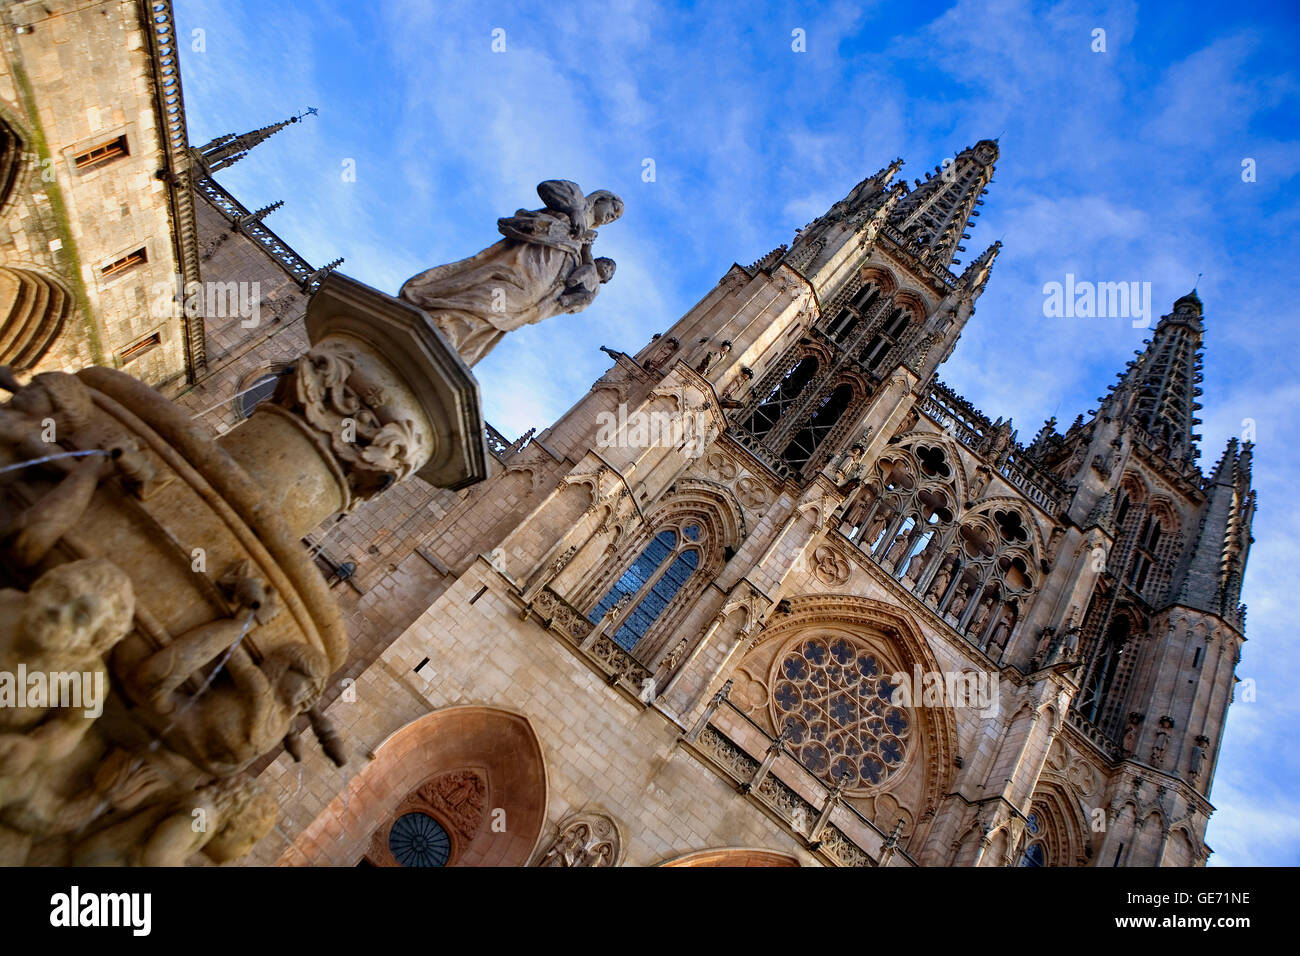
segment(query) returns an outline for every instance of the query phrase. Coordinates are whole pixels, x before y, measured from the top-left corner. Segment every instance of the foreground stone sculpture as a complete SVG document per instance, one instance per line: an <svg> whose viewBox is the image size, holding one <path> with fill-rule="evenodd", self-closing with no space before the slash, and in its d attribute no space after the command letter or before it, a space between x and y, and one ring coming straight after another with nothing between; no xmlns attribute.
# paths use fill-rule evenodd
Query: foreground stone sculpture
<svg viewBox="0 0 1300 956"><path fill-rule="evenodd" d="M561 313L578 312L592 302L600 286L614 275L615 263L609 258L593 258L591 252L598 228L622 216L622 199L602 189L585 196L575 183L561 180L544 181L536 188L546 207L535 211L519 209L513 217L498 219L498 229L505 238L470 258L426 270L404 282L398 296L427 310L465 362L472 366L485 357L507 332Z"/></svg>
<svg viewBox="0 0 1300 956"><path fill-rule="evenodd" d="M38 375L24 386L4 368L0 384L14 395L0 410L0 706L0 864L175 865L200 850L218 862L241 856L275 824L275 807L243 774L252 763L282 743L295 754L300 724L309 723L330 758L342 765L345 749L316 708L330 676L347 658L347 637L336 606L300 539L323 520L417 474L439 487L460 488L486 476L486 455L476 381L423 310L336 274L329 277L311 302L306 323L312 346L249 419L215 441L177 406L129 376L107 368Z"/></svg>

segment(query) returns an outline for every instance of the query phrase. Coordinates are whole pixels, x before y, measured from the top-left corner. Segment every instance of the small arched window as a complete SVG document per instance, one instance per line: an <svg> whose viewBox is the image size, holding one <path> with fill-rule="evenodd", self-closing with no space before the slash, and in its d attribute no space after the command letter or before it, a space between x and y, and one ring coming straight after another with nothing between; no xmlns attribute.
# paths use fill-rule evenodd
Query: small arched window
<svg viewBox="0 0 1300 956"><path fill-rule="evenodd" d="M621 602L630 609L622 616L619 627L612 636L615 643L631 653L701 565L701 528L696 522L686 520L683 524L662 530L646 547L628 569L589 612L588 619L597 624L610 609Z"/></svg>
<svg viewBox="0 0 1300 956"><path fill-rule="evenodd" d="M910 322L910 314L902 309L895 308L859 355L859 360L870 370L875 370L900 341Z"/></svg>
<svg viewBox="0 0 1300 956"><path fill-rule="evenodd" d="M841 384L822 400L806 425L798 431L782 453L782 457L796 470L802 469L812 458L818 448L845 412L852 398L853 390L849 384Z"/></svg>
<svg viewBox="0 0 1300 956"><path fill-rule="evenodd" d="M766 434L774 427L788 408L793 404L816 374L820 364L815 356L807 356L797 363L771 390L767 396L754 412L745 426L753 434L760 437Z"/></svg>
<svg viewBox="0 0 1300 956"><path fill-rule="evenodd" d="M1079 710L1090 721L1095 723L1105 714L1105 706L1116 689L1116 683L1129 641L1130 623L1128 617L1119 617L1112 625L1105 640L1100 645L1087 682L1080 697Z"/></svg>
<svg viewBox="0 0 1300 956"><path fill-rule="evenodd" d="M1144 590L1148 577L1155 562L1156 549L1160 541L1162 531L1160 522L1151 516L1147 516L1140 535L1131 568L1129 581L1135 590L1140 593Z"/></svg>

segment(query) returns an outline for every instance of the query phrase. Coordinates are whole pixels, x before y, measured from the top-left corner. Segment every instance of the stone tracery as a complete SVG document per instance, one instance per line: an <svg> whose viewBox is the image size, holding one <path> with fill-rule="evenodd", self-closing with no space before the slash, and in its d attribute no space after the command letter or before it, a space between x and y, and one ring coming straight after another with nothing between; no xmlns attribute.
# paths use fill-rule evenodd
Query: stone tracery
<svg viewBox="0 0 1300 956"><path fill-rule="evenodd" d="M890 703L895 686L888 682L889 668L877 652L849 636L816 634L796 641L775 657L769 683L772 688L770 707L774 724L784 732L789 748L808 769L849 793L864 793L881 784L905 764L912 722L906 710Z"/></svg>

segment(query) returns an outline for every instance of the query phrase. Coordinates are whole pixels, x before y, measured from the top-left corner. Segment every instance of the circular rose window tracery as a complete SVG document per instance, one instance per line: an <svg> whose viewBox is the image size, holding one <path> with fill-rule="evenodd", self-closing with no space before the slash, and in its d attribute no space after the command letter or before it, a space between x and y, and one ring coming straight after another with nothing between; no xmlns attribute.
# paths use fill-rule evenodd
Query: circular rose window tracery
<svg viewBox="0 0 1300 956"><path fill-rule="evenodd" d="M851 793L879 787L906 764L911 719L906 710L889 703L896 686L887 681L892 670L870 649L841 635L807 637L791 645L777 658L771 684L773 716L777 730L785 729L788 749L813 773Z"/></svg>

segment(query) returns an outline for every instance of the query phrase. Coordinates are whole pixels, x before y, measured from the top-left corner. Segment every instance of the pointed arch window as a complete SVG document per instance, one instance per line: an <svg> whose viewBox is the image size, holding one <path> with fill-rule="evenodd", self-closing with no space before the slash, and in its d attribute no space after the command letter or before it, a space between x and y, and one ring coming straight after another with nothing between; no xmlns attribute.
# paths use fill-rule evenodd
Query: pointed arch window
<svg viewBox="0 0 1300 956"><path fill-rule="evenodd" d="M816 375L819 368L819 362L815 356L807 356L800 361L775 385L761 404L756 409L745 426L753 434L760 437L768 433L798 398L808 384Z"/></svg>
<svg viewBox="0 0 1300 956"><path fill-rule="evenodd" d="M1043 824L1037 811L1033 811L1027 816L1025 830L1026 844L1019 860L1019 867L1043 867L1048 865L1048 857L1044 842Z"/></svg>
<svg viewBox="0 0 1300 956"><path fill-rule="evenodd" d="M890 314L880 328L872 337L859 355L859 360L870 370L875 370L895 346L899 344L903 335L910 323L911 316L906 310L896 308Z"/></svg>
<svg viewBox="0 0 1300 956"><path fill-rule="evenodd" d="M782 453L782 457L796 470L802 469L812 458L816 451L846 411L853 395L853 388L847 384L841 384L828 394L821 402L806 425L798 431Z"/></svg>
<svg viewBox="0 0 1300 956"><path fill-rule="evenodd" d="M1121 617L1112 624L1106 639L1099 648L1088 681L1082 692L1078 709L1094 725L1104 714L1106 706L1116 691L1117 678L1129 644L1130 623L1127 617Z"/></svg>
<svg viewBox="0 0 1300 956"><path fill-rule="evenodd" d="M854 298L838 317L831 327L830 334L837 342L842 343L850 338L862 319L869 311L879 298L880 288L873 283L868 283Z"/></svg>
<svg viewBox="0 0 1300 956"><path fill-rule="evenodd" d="M1156 550L1161 538L1162 530L1159 521L1152 516L1148 516L1140 534L1130 572L1130 583L1137 592L1143 592L1155 560Z"/></svg>
<svg viewBox="0 0 1300 956"><path fill-rule="evenodd" d="M1022 867L1043 867L1047 865L1047 855L1042 843L1035 841L1027 845L1021 858L1019 865Z"/></svg>
<svg viewBox="0 0 1300 956"><path fill-rule="evenodd" d="M691 520L664 530L655 536L631 565L587 615L589 620L597 624L616 603L623 602L631 609L622 616L620 625L611 637L624 650L632 652L700 567L704 543L700 526Z"/></svg>
<svg viewBox="0 0 1300 956"><path fill-rule="evenodd" d="M1121 497L1116 513L1115 523L1117 528L1123 528L1127 519L1131 505L1131 500L1128 494L1124 493Z"/></svg>

